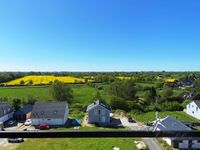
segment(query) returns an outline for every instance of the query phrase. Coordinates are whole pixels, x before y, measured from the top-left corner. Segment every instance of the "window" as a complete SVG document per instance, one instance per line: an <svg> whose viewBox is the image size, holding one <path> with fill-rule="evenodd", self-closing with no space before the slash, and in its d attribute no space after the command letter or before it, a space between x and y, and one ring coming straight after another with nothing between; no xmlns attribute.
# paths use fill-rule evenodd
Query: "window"
<svg viewBox="0 0 200 150"><path fill-rule="evenodd" d="M58 113L58 111L56 110L52 113L55 115L59 114Z"/></svg>
<svg viewBox="0 0 200 150"><path fill-rule="evenodd" d="M99 116L101 114L101 110L99 110L98 112Z"/></svg>
<svg viewBox="0 0 200 150"><path fill-rule="evenodd" d="M44 115L44 111L43 112L42 110L41 115Z"/></svg>
<svg viewBox="0 0 200 150"><path fill-rule="evenodd" d="M196 111L198 111L198 107L196 107Z"/></svg>
<svg viewBox="0 0 200 150"><path fill-rule="evenodd" d="M105 115L105 110L102 110L102 115Z"/></svg>
<svg viewBox="0 0 200 150"><path fill-rule="evenodd" d="M97 112L98 113L96 109L94 111L95 116L96 114L97 116Z"/></svg>

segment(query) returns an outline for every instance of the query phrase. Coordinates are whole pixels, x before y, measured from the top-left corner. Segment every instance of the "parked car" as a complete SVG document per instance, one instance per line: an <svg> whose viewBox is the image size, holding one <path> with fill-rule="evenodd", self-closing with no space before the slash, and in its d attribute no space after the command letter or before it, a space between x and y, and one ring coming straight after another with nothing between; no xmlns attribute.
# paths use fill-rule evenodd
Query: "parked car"
<svg viewBox="0 0 200 150"><path fill-rule="evenodd" d="M26 126L30 126L32 123L31 119L27 119L24 124Z"/></svg>
<svg viewBox="0 0 200 150"><path fill-rule="evenodd" d="M22 138L9 138L8 141L10 143L19 143L24 141L24 139Z"/></svg>
<svg viewBox="0 0 200 150"><path fill-rule="evenodd" d="M49 130L50 128L51 127L45 124L40 124L39 129L42 130Z"/></svg>

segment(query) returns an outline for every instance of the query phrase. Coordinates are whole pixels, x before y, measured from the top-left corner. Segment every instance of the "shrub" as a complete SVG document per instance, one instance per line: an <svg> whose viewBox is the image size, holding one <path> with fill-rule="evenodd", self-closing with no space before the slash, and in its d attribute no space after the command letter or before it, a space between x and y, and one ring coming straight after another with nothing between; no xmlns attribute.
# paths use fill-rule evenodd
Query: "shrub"
<svg viewBox="0 0 200 150"><path fill-rule="evenodd" d="M111 99L110 104L113 109L123 109L121 110L129 111L129 108L127 102L123 99L118 97L112 96Z"/></svg>
<svg viewBox="0 0 200 150"><path fill-rule="evenodd" d="M176 102L165 102L159 105L161 105L161 110L164 111L182 111L184 109L180 103Z"/></svg>

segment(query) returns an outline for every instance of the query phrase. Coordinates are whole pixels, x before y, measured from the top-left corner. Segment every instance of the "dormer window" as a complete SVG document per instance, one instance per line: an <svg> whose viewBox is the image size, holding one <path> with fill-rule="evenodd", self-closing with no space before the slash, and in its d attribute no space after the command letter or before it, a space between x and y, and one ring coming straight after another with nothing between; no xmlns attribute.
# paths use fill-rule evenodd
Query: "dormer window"
<svg viewBox="0 0 200 150"><path fill-rule="evenodd" d="M58 113L58 111L56 110L52 113L55 115L59 114Z"/></svg>
<svg viewBox="0 0 200 150"><path fill-rule="evenodd" d="M41 115L44 115L44 111L43 112L42 110Z"/></svg>

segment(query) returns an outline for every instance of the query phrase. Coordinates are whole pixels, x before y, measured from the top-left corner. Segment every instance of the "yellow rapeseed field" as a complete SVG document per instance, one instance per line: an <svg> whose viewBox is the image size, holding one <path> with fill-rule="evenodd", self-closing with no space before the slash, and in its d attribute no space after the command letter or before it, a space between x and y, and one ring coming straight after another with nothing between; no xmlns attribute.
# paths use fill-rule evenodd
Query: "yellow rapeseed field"
<svg viewBox="0 0 200 150"><path fill-rule="evenodd" d="M120 76L118 76L115 78L122 80L130 80L134 78L132 77Z"/></svg>
<svg viewBox="0 0 200 150"><path fill-rule="evenodd" d="M173 83L177 81L177 79L171 78L167 78L169 79L164 79L165 82Z"/></svg>
<svg viewBox="0 0 200 150"><path fill-rule="evenodd" d="M31 76L27 76L14 80L4 83L4 85L20 85L20 84L23 80L24 84L25 85L29 85L32 81L32 85L41 85L41 84L43 85L48 84L55 81L56 80L66 83L84 83L85 81L86 80L82 78L78 78L70 76L56 76L44 75L38 76L40 75L29 75Z"/></svg>

